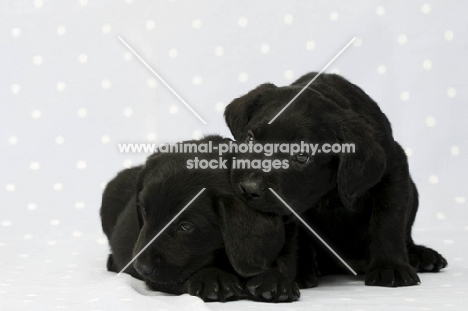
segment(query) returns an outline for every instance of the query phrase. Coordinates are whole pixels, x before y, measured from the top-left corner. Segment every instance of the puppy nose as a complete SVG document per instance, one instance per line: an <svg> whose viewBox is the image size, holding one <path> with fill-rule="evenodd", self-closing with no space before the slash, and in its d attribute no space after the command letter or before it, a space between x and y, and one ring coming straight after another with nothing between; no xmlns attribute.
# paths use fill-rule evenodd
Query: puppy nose
<svg viewBox="0 0 468 311"><path fill-rule="evenodd" d="M250 198L255 199L256 199L260 198L263 194L263 186L261 181L256 179L251 179L244 181L240 182L239 186L243 194Z"/></svg>
<svg viewBox="0 0 468 311"><path fill-rule="evenodd" d="M137 261L135 264L135 268L139 274L140 274L144 277L146 277L150 276L153 272L155 268L154 266L151 266Z"/></svg>

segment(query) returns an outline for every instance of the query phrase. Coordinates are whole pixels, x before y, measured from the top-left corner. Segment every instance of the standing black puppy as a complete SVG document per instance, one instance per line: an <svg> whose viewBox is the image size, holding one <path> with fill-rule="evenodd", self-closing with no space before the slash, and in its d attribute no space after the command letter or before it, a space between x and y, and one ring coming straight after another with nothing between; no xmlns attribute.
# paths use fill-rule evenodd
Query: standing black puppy
<svg viewBox="0 0 468 311"><path fill-rule="evenodd" d="M255 209L282 214L290 213L267 188L272 188L316 229L321 236L357 270L366 273L365 285L388 286L401 286L414 285L420 282L416 272L436 272L447 265L446 260L434 250L413 243L411 231L418 207L418 193L409 173L407 158L402 148L393 138L390 123L374 101L361 89L338 75L322 73L270 126L268 122L318 73L312 72L300 78L290 86L278 87L272 84L263 84L228 105L225 112L226 121L236 140L257 143L331 143L351 143L355 145L355 153L318 153L314 154L302 152L293 155L278 153L273 157L290 160L290 168L275 170L269 173L252 170L232 171L232 182L237 195ZM319 269L325 273L343 272L342 266L329 256L328 250L318 250ZM314 252L307 248L306 233L301 234L300 251L301 263L307 262ZM316 277L314 271L303 271L303 285L314 285ZM259 155L247 155L243 158L255 158ZM300 271L308 266L300 264Z"/></svg>
<svg viewBox="0 0 468 311"><path fill-rule="evenodd" d="M219 160L217 153L157 153L149 157L145 165L122 171L109 183L104 191L101 212L103 230L109 238L112 253L109 257L107 267L109 271L119 272L202 188L207 188L125 271L135 277L145 280L150 289L176 294L187 293L198 296L207 301L224 301L245 297L255 300L278 302L298 300L299 296L297 285L293 281L295 273L295 252L284 245L285 233L282 219L276 215L260 213L249 208L233 194L228 169L187 169L187 160ZM185 142L197 145L211 141L214 146L222 142L228 142L217 136L209 136L202 140ZM244 282L248 290L243 292Z"/></svg>

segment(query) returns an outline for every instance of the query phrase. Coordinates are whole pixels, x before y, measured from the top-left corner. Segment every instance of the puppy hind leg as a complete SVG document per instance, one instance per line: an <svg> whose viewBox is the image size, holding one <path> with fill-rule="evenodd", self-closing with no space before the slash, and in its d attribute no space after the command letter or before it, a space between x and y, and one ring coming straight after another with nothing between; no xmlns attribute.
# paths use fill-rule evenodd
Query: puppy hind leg
<svg viewBox="0 0 468 311"><path fill-rule="evenodd" d="M437 272L446 267L448 263L444 257L436 251L422 245L416 245L411 237L412 226L414 222L419 203L417 189L413 181L410 178L411 198L407 228L406 232L407 236L406 235L408 257L410 265L418 272Z"/></svg>

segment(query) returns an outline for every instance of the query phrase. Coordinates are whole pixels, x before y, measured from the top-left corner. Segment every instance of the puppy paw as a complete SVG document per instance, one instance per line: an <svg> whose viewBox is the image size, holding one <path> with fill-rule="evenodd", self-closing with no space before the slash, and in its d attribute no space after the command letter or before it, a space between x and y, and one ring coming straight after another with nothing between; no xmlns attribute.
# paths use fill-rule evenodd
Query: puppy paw
<svg viewBox="0 0 468 311"><path fill-rule="evenodd" d="M240 297L243 290L243 288L238 278L230 273L214 268L205 268L191 276L185 283L184 288L185 292L191 295L200 297L202 299L206 302L215 301L220 301L222 302Z"/></svg>
<svg viewBox="0 0 468 311"><path fill-rule="evenodd" d="M245 286L248 297L252 300L266 302L290 302L298 300L300 296L300 292L297 283L289 280L282 274L275 270L270 270L250 279Z"/></svg>
<svg viewBox="0 0 468 311"><path fill-rule="evenodd" d="M376 286L392 287L407 286L416 285L420 283L420 280L416 273L414 269L408 265L390 264L383 265L375 265L369 269L366 274L365 281L365 285Z"/></svg>
<svg viewBox="0 0 468 311"><path fill-rule="evenodd" d="M443 256L433 249L418 245L413 245L408 250L408 256L410 264L417 272L437 272L441 269L447 267L447 261Z"/></svg>

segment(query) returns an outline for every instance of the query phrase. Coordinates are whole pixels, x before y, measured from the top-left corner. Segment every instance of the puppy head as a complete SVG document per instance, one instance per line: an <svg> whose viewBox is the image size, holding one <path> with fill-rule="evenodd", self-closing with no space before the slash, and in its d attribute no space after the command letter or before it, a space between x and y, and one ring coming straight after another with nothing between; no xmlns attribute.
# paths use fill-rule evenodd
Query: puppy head
<svg viewBox="0 0 468 311"><path fill-rule="evenodd" d="M164 227L202 188L207 188L194 202L145 249L134 263L135 267L143 277L157 283L183 282L193 273L223 258L227 261L226 254L237 273L248 276L261 273L272 263L284 243L284 233L282 225L277 216L264 217L262 213L254 213L232 194L228 170L190 170L186 168L186 160L194 157L186 154L161 154L150 157L137 181L140 233L133 254L140 252ZM197 154L199 158L211 159L218 156L207 154ZM275 240L269 241L269 249L265 252L265 239L269 236Z"/></svg>
<svg viewBox="0 0 468 311"><path fill-rule="evenodd" d="M278 152L269 159L289 160L289 168L273 170L267 173L260 170L232 170L231 179L237 195L242 198L252 207L260 210L280 214L289 214L289 212L267 188L272 188L292 206L299 213L314 205L323 196L334 189L338 191L342 202L345 207L352 209L356 199L379 181L385 169L386 156L378 141L377 134L369 122L351 110L349 100L326 86L308 87L271 125L267 124L302 88L302 86L275 87L262 85L246 95L235 100L226 108L225 117L228 125L236 140L240 142L250 141L264 145L268 143L319 143L351 143L355 144L355 153L316 153L315 155L300 153L294 155ZM237 155L243 159L267 159L266 155ZM238 118L232 114L239 114Z"/></svg>
<svg viewBox="0 0 468 311"><path fill-rule="evenodd" d="M222 251L224 245L222 235L218 225L218 217L214 208L217 204L216 199L211 192L206 190L151 243L150 242L189 202L204 187L211 183L208 176L199 176L203 173L185 169L185 160L178 154L160 154L151 157L140 174L137 185L138 195L138 208L140 231L138 239L134 249L134 255L140 252L145 246L149 245L139 256L134 264L137 271L145 278L157 283L171 283L184 281L192 274L198 270L210 264L214 259L217 252Z"/></svg>

